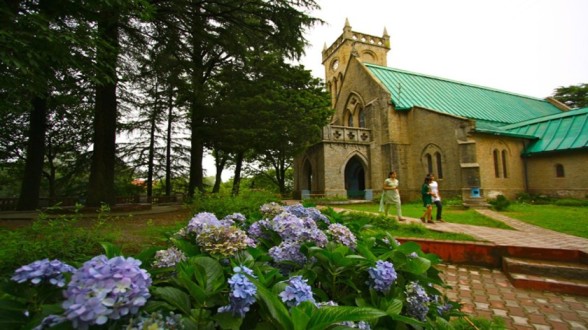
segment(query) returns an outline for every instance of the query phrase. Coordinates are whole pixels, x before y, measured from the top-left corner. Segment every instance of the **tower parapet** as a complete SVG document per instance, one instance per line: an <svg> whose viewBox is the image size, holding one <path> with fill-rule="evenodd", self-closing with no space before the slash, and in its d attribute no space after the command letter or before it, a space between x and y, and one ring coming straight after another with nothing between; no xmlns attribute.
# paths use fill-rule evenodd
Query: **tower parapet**
<svg viewBox="0 0 588 330"><path fill-rule="evenodd" d="M353 31L349 23L348 19L346 19L342 34L328 47L325 46L322 52L322 63L325 68L325 79L328 90L331 92L332 100L332 104L334 105L343 80L345 76L345 70L349 61L352 56L358 57L362 62L374 64L383 66L387 66L387 54L390 49L390 38L385 28L382 37L375 36Z"/></svg>

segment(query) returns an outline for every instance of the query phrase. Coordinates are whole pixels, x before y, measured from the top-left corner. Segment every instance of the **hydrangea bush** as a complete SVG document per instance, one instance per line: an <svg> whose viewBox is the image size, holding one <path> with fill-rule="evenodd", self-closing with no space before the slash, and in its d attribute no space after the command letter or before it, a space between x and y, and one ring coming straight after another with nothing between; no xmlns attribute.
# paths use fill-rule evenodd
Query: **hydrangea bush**
<svg viewBox="0 0 588 330"><path fill-rule="evenodd" d="M41 260L17 269L12 278L12 286L30 286L33 291L46 286L53 286L52 297L40 301L37 295L19 295L16 290L3 290L0 316L24 327L43 329L58 325L74 328L169 329L253 329L323 329L331 327L369 328L447 328L449 318L458 315L459 306L445 297L438 289L444 285L435 266L440 260L434 255L424 254L416 243L409 242L401 244L390 234L379 237L371 237L352 230L332 214L300 205L282 206L276 203L268 203L260 206L261 219L247 219L243 214L233 213L221 219L211 212L199 212L177 233L169 238L168 247L147 250L134 257L125 257L115 248L106 246L106 255L94 257L76 269L57 260ZM10 313L2 307L12 303Z"/></svg>

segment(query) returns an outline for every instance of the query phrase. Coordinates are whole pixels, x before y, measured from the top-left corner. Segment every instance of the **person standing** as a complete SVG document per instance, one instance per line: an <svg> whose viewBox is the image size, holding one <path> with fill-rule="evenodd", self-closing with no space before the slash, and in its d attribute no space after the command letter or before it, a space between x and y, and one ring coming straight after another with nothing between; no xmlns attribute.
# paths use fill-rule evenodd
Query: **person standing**
<svg viewBox="0 0 588 330"><path fill-rule="evenodd" d="M435 179L434 173L430 173L432 174L429 174L431 181L429 185L432 193L432 200L436 207L436 221L441 222L445 222L442 218L442 207L443 209L441 198L439 191L439 188L438 183Z"/></svg>
<svg viewBox="0 0 588 330"><path fill-rule="evenodd" d="M398 188L399 183L396 171L390 171L388 178L384 182L382 195L380 203L380 212L384 212L387 217L389 208L392 203L396 206L397 216L398 221L404 221L404 218L402 216L401 205L401 201Z"/></svg>
<svg viewBox="0 0 588 330"><path fill-rule="evenodd" d="M431 181L431 176L427 175L421 188L422 199L425 210L423 215L420 219L424 224L425 222L435 224L432 220L432 205L433 203L432 198L432 194L430 185Z"/></svg>

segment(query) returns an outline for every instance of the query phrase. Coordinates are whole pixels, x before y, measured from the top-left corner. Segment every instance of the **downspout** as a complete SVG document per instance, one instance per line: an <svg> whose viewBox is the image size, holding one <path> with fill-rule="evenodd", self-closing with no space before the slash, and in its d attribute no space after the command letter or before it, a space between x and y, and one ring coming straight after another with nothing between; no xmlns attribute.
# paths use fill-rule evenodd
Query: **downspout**
<svg viewBox="0 0 588 330"><path fill-rule="evenodd" d="M527 154L527 148L528 142L527 140L523 140L523 157L524 177L524 189L525 193L529 194L528 177L528 170L527 157L526 152Z"/></svg>

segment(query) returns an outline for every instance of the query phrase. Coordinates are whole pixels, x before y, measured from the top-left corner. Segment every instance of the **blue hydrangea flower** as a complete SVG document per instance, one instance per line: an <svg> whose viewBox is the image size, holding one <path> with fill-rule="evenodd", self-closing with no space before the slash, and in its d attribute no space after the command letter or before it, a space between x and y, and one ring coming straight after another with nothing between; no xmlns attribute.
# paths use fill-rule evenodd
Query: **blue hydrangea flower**
<svg viewBox="0 0 588 330"><path fill-rule="evenodd" d="M60 287L65 287L65 282L64 273L73 273L76 269L73 267L56 259L49 261L49 259L42 259L21 267L17 269L11 279L19 283L25 282L29 280L36 285L43 281L47 281L51 284Z"/></svg>
<svg viewBox="0 0 588 330"><path fill-rule="evenodd" d="M104 324L110 319L116 320L124 316L137 313L140 307L144 305L150 296L149 287L152 281L148 273L139 267L141 262L133 258L116 257L109 259L103 255L99 255L88 261L73 274L64 295L66 299L62 305L65 310L65 317L71 321L74 328L85 328L95 324L99 325Z"/></svg>
<svg viewBox="0 0 588 330"><path fill-rule="evenodd" d="M160 268L175 267L176 264L182 261L187 260L185 254L176 247L171 247L165 250L160 250L156 252L153 263L153 267Z"/></svg>
<svg viewBox="0 0 588 330"><path fill-rule="evenodd" d="M171 312L167 315L162 314L161 310L153 313L149 314L144 313L138 316L131 319L126 327L123 328L126 330L181 330L185 329L185 328L181 320L182 318L181 314L175 314Z"/></svg>
<svg viewBox="0 0 588 330"><path fill-rule="evenodd" d="M357 241L355 235L346 226L336 223L332 223L334 224L330 224L326 232L331 235L333 241L337 243L341 244L353 249L356 247Z"/></svg>
<svg viewBox="0 0 588 330"><path fill-rule="evenodd" d="M190 233L194 233L197 235L207 226L214 226L216 227L221 226L221 222L218 219L213 213L206 212L202 212L195 215L189 222L187 226L187 231Z"/></svg>
<svg viewBox="0 0 588 330"><path fill-rule="evenodd" d="M378 260L375 267L368 268L368 272L370 276L369 285L377 291L384 293L387 293L390 289L392 285L397 278L397 274L392 263L386 261Z"/></svg>
<svg viewBox="0 0 588 330"><path fill-rule="evenodd" d="M33 330L41 330L48 329L62 323L66 321L66 318L62 316L54 315L50 315L46 317L45 317L37 327L33 328Z"/></svg>
<svg viewBox="0 0 588 330"><path fill-rule="evenodd" d="M428 306L430 299L425 290L417 281L412 281L406 285L405 290L407 305L406 311L407 315L411 316L421 321L426 321L426 316L429 310Z"/></svg>
<svg viewBox="0 0 588 330"><path fill-rule="evenodd" d="M311 287L307 284L307 280L302 278L302 276L295 276L288 279L288 284L284 290L279 295L283 302L289 307L293 307L298 305L304 301L309 301L316 304L312 291Z"/></svg>
<svg viewBox="0 0 588 330"><path fill-rule="evenodd" d="M229 298L230 302L229 305L218 308L218 313L231 312L235 316L244 317L246 313L250 310L250 306L256 302L256 298L255 297L257 290L256 286L252 283L249 280L245 274L255 277L252 270L244 266L242 266L233 268L235 274L228 280L231 290Z"/></svg>

